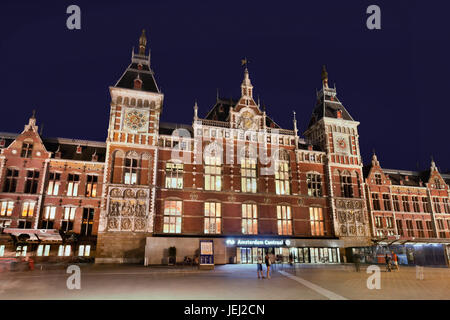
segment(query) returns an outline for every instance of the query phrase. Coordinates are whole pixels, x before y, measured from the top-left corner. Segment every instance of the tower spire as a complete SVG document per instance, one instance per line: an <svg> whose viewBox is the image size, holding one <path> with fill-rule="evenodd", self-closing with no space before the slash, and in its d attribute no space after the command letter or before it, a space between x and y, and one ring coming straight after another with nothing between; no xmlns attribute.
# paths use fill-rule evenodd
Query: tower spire
<svg viewBox="0 0 450 320"><path fill-rule="evenodd" d="M323 64L321 77L323 85L326 88L328 88L328 73L326 69L326 66L324 65Z"/></svg>
<svg viewBox="0 0 450 320"><path fill-rule="evenodd" d="M147 42L146 34L145 33L145 29L143 29L141 35L139 39L139 55L145 55L146 48Z"/></svg>
<svg viewBox="0 0 450 320"><path fill-rule="evenodd" d="M242 97L246 97L252 99L253 97L252 93L253 89L249 76L248 68L246 67L244 71L244 77L243 81L241 85L241 89Z"/></svg>

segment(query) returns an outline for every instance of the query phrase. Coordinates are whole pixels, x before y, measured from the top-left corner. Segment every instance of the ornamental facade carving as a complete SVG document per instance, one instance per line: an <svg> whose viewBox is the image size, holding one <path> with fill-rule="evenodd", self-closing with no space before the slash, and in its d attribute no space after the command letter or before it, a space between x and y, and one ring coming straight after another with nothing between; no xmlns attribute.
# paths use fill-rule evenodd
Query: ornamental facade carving
<svg viewBox="0 0 450 320"><path fill-rule="evenodd" d="M132 187L114 187L109 191L108 202L108 206L105 219L106 221L105 231L122 231L143 232L147 231L149 216L148 200L149 194L149 190Z"/></svg>
<svg viewBox="0 0 450 320"><path fill-rule="evenodd" d="M364 207L362 201L364 200L344 200L340 199L336 201L336 219L335 223L337 236L355 237L368 236L367 219L364 218Z"/></svg>

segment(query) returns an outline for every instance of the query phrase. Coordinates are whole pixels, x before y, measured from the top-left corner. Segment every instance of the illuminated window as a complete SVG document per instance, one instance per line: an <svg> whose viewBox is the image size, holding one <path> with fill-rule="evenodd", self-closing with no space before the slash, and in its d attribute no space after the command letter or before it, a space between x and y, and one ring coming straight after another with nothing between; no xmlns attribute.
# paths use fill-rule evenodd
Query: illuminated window
<svg viewBox="0 0 450 320"><path fill-rule="evenodd" d="M391 211L391 205L390 198L389 194L383 194L383 198L384 210L387 211Z"/></svg>
<svg viewBox="0 0 450 320"><path fill-rule="evenodd" d="M49 256L50 250L50 245L39 245L37 251L37 256Z"/></svg>
<svg viewBox="0 0 450 320"><path fill-rule="evenodd" d="M58 256L70 256L71 254L71 245L60 245L58 251Z"/></svg>
<svg viewBox="0 0 450 320"><path fill-rule="evenodd" d="M63 218L61 221L61 230L66 232L69 231L73 230L73 225L75 217L76 211L76 207L65 207L64 210Z"/></svg>
<svg viewBox="0 0 450 320"><path fill-rule="evenodd" d="M21 157L24 158L30 158L32 157L33 143L24 143L22 144Z"/></svg>
<svg viewBox="0 0 450 320"><path fill-rule="evenodd" d="M204 166L205 174L204 178L205 184L205 190L221 191L222 183L222 179L221 175L222 173L221 160L220 156L205 156L205 162Z"/></svg>
<svg viewBox="0 0 450 320"><path fill-rule="evenodd" d="M19 245L21 246L17 246L16 251L16 256L26 256L27 252L27 246L23 246Z"/></svg>
<svg viewBox="0 0 450 320"><path fill-rule="evenodd" d="M167 163L166 164L166 182L165 184L166 188L178 189L182 189L183 187L183 164L181 163L173 163L169 162Z"/></svg>
<svg viewBox="0 0 450 320"><path fill-rule="evenodd" d="M0 216L11 216L13 211L14 206L14 202L12 201L2 201L1 204L0 212Z"/></svg>
<svg viewBox="0 0 450 320"><path fill-rule="evenodd" d="M90 256L90 252L91 246L89 245L80 245L78 251L78 256L86 256L86 257Z"/></svg>
<svg viewBox="0 0 450 320"><path fill-rule="evenodd" d="M85 195L87 197L95 197L97 196L97 192L98 176L96 175L87 175L87 179Z"/></svg>
<svg viewBox="0 0 450 320"><path fill-rule="evenodd" d="M393 219L392 217L386 217L386 224L387 228L394 228Z"/></svg>
<svg viewBox="0 0 450 320"><path fill-rule="evenodd" d="M309 208L310 214L311 235L316 236L322 236L325 234L324 221L323 213L322 208L312 207Z"/></svg>
<svg viewBox="0 0 450 320"><path fill-rule="evenodd" d="M41 224L41 228L44 229L53 229L54 225L54 221L56 212L56 206L46 206L44 210L44 214L43 219Z"/></svg>
<svg viewBox="0 0 450 320"><path fill-rule="evenodd" d="M138 159L130 157L126 157L128 158L125 158L124 179L124 183L127 184L136 184L138 183L137 179L138 175Z"/></svg>
<svg viewBox="0 0 450 320"><path fill-rule="evenodd" d="M290 195L290 173L289 156L287 152L279 152L279 158L276 163L275 172L276 194L283 195Z"/></svg>
<svg viewBox="0 0 450 320"><path fill-rule="evenodd" d="M257 184L256 173L257 171L256 166L256 162L257 160L253 158L241 158L241 192L256 193L257 191Z"/></svg>
<svg viewBox="0 0 450 320"><path fill-rule="evenodd" d="M205 211L204 224L204 233L207 234L217 234L221 233L221 204L216 202L206 202L204 207Z"/></svg>
<svg viewBox="0 0 450 320"><path fill-rule="evenodd" d="M60 182L60 173L51 172L49 175L49 180L48 184L47 193L49 195L58 195Z"/></svg>
<svg viewBox="0 0 450 320"><path fill-rule="evenodd" d="M67 196L77 196L78 194L79 181L80 181L79 175L75 174L69 174L68 177L68 183Z"/></svg>
<svg viewBox="0 0 450 320"><path fill-rule="evenodd" d="M258 234L258 228L257 209L257 205L255 204L242 204L242 233L245 234Z"/></svg>
<svg viewBox="0 0 450 320"><path fill-rule="evenodd" d="M27 201L23 203L22 216L23 217L32 217L34 213L35 206L35 202L29 202Z"/></svg>
<svg viewBox="0 0 450 320"><path fill-rule="evenodd" d="M165 201L164 206L164 216L163 233L181 233L182 211L182 201L172 201L168 200L170 201Z"/></svg>
<svg viewBox="0 0 450 320"><path fill-rule="evenodd" d="M375 227L378 228L383 228L383 224L382 222L383 218L379 216L376 216L375 219Z"/></svg>
<svg viewBox="0 0 450 320"><path fill-rule="evenodd" d="M94 208L83 208L83 214L81 224L81 229L80 234L84 235L88 235L88 236L92 234L94 219Z"/></svg>
<svg viewBox="0 0 450 320"><path fill-rule="evenodd" d="M33 194L37 193L39 177L39 171L35 170L27 170L27 172L25 184L25 188L24 192L27 193L31 193Z"/></svg>
<svg viewBox="0 0 450 320"><path fill-rule="evenodd" d="M4 255L5 249L5 245L0 245L0 257L3 257Z"/></svg>
<svg viewBox="0 0 450 320"><path fill-rule="evenodd" d="M307 179L308 195L310 196L317 197L321 197L322 195L322 191L321 178L320 174L307 173Z"/></svg>
<svg viewBox="0 0 450 320"><path fill-rule="evenodd" d="M277 220L278 234L281 235L292 235L292 221L291 206L279 205L277 207Z"/></svg>
<svg viewBox="0 0 450 320"><path fill-rule="evenodd" d="M16 191L17 181L18 181L19 171L16 169L7 169L6 172L5 183L3 188L3 192L10 192L12 193Z"/></svg>

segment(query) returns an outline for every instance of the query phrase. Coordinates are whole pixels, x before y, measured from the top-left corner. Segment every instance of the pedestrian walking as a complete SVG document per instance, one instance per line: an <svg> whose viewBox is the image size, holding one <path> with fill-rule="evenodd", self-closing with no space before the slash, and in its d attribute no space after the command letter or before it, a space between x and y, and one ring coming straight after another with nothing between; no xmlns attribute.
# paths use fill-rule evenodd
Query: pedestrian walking
<svg viewBox="0 0 450 320"><path fill-rule="evenodd" d="M270 279L270 273L271 261L269 256L268 253L266 253L265 258L265 262L267 270L267 278Z"/></svg>
<svg viewBox="0 0 450 320"><path fill-rule="evenodd" d="M355 268L356 272L360 272L360 256L357 252L354 256L354 258Z"/></svg>
<svg viewBox="0 0 450 320"><path fill-rule="evenodd" d="M392 254L393 262L395 269L398 271L399 270L398 257L393 251Z"/></svg>
<svg viewBox="0 0 450 320"><path fill-rule="evenodd" d="M263 269L262 265L263 261L262 257L259 255L257 259L257 273L258 279L260 278L264 279L265 278L263 274Z"/></svg>
<svg viewBox="0 0 450 320"><path fill-rule="evenodd" d="M388 272L391 272L391 259L386 252L385 259L386 267Z"/></svg>

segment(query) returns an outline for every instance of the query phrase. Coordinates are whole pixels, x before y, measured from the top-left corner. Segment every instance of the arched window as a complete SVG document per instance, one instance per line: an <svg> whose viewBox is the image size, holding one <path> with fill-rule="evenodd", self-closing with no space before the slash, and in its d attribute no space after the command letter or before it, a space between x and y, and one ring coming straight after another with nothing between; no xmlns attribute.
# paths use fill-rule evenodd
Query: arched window
<svg viewBox="0 0 450 320"><path fill-rule="evenodd" d="M348 171L344 171L341 175L340 177L341 183L341 196L347 198L353 198L353 194L352 179L350 174Z"/></svg>
<svg viewBox="0 0 450 320"><path fill-rule="evenodd" d="M290 195L290 170L289 155L286 150L281 150L278 154L278 158L276 162L275 171L276 194L283 195Z"/></svg>
<svg viewBox="0 0 450 320"><path fill-rule="evenodd" d="M125 158L124 167L124 184L138 184L138 183L139 161L137 153L133 152L129 152Z"/></svg>

